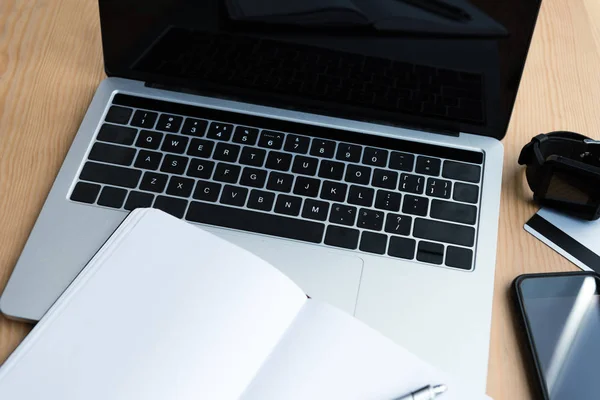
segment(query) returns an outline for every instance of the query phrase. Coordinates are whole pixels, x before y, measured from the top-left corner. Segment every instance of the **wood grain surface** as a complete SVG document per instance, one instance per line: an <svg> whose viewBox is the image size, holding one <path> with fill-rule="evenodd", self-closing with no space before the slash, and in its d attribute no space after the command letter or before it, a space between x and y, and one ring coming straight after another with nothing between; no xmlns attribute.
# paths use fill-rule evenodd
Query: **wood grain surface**
<svg viewBox="0 0 600 400"><path fill-rule="evenodd" d="M104 78L97 6L96 0L0 0L0 291L6 283L98 84ZM522 225L536 210L524 181L523 171L516 163L520 149L534 134L561 129L573 130L600 139L600 0L544 0L543 6L508 134L504 141L505 157L488 381L488 394L497 400L529 399L530 391L511 313L508 292L510 284L517 275L529 272L574 270L574 266L524 231ZM31 329L27 324L8 320L0 316L0 363L8 356Z"/></svg>

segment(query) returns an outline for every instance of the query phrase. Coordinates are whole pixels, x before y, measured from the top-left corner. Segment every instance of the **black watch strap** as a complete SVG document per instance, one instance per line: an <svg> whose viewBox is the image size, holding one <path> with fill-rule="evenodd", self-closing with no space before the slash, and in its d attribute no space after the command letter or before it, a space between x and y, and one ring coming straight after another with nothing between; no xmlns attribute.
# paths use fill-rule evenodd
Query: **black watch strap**
<svg viewBox="0 0 600 400"><path fill-rule="evenodd" d="M594 141L583 135L577 133L566 131L562 131L545 134L540 134L534 137L521 151L518 162L520 165L537 166L542 166L549 155L558 155L576 161L587 162L594 158L592 153L596 153L596 160L600 155L600 143Z"/></svg>

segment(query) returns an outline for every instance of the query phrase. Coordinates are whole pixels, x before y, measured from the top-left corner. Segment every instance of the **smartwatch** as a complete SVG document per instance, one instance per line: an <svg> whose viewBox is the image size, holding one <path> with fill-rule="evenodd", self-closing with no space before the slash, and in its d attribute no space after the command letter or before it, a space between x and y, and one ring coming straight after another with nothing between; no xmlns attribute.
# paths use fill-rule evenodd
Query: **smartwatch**
<svg viewBox="0 0 600 400"><path fill-rule="evenodd" d="M526 176L528 184L534 194L534 200L542 205L556 209L576 217L588 220L597 220L600 216L600 142L574 132L560 131L535 136L521 151L518 161L519 165L526 165Z"/></svg>

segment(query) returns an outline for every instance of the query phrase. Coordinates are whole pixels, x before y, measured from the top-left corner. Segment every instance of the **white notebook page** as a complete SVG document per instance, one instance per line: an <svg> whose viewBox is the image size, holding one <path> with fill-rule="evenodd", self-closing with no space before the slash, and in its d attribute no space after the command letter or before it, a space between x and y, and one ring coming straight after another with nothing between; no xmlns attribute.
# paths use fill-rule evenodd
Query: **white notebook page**
<svg viewBox="0 0 600 400"><path fill-rule="evenodd" d="M373 400L386 400L393 399L427 385L444 383L450 388L439 400L481 400L487 397L480 393L471 393L468 387L457 382L361 322L331 306L314 300L308 300L293 324L243 396L241 400L273 400L277 399L296 400L316 399Z"/></svg>
<svg viewBox="0 0 600 400"><path fill-rule="evenodd" d="M143 210L135 213L122 227L52 308L0 370L0 399L29 400L45 398L66 400L195 399L236 399L243 392L306 300L304 293L284 275L255 256L195 227L160 212Z"/></svg>

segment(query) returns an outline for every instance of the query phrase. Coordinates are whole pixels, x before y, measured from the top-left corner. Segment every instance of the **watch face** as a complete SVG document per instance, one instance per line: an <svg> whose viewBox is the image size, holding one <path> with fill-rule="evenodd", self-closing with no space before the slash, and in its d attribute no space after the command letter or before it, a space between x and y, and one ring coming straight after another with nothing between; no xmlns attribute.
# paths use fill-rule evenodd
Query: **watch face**
<svg viewBox="0 0 600 400"><path fill-rule="evenodd" d="M561 171L554 171L549 183L545 196L546 200L554 200L568 202L572 204L579 204L584 205L589 204L592 200L590 196L591 182L585 182L585 178L573 176L575 174L571 174Z"/></svg>

